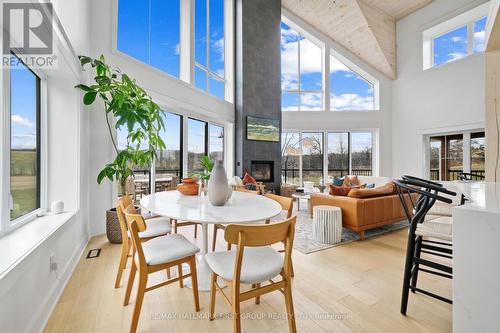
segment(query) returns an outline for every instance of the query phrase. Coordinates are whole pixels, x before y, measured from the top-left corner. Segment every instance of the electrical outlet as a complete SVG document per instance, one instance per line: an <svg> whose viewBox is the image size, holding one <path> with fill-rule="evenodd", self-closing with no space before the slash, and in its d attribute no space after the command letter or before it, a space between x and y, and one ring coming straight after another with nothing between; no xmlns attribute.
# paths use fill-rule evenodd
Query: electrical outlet
<svg viewBox="0 0 500 333"><path fill-rule="evenodd" d="M58 264L55 259L55 255L53 253L49 258L49 266L50 272L55 271L57 271L58 267Z"/></svg>

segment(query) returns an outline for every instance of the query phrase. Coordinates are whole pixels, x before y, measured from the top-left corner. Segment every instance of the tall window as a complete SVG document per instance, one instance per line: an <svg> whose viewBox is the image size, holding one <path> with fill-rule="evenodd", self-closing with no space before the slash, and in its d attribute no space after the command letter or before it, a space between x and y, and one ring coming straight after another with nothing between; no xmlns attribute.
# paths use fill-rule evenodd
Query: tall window
<svg viewBox="0 0 500 333"><path fill-rule="evenodd" d="M320 111L324 109L323 104L323 70L322 66L323 50L322 48L292 29L286 24L281 22L281 65L282 111Z"/></svg>
<svg viewBox="0 0 500 333"><path fill-rule="evenodd" d="M159 69L175 77L179 77L180 59L179 44L180 46L180 0L118 0L118 6L117 49L122 52L141 61Z"/></svg>
<svg viewBox="0 0 500 333"><path fill-rule="evenodd" d="M356 175L367 176L372 176L372 164L373 158L372 154L373 148L373 140L371 132L352 132L351 135L351 153L352 173Z"/></svg>
<svg viewBox="0 0 500 333"><path fill-rule="evenodd" d="M485 160L486 140L484 131L477 133L472 133L471 136L470 146L471 164L471 174L479 176L484 178L485 172Z"/></svg>
<svg viewBox="0 0 500 333"><path fill-rule="evenodd" d="M217 97L224 99L225 82L224 63L225 44L224 35L224 0L195 0L195 70L195 86L200 89L204 90Z"/></svg>
<svg viewBox="0 0 500 333"><path fill-rule="evenodd" d="M162 115L165 127L159 134L167 146L164 150L159 150L156 152L155 167L155 191L157 192L175 189L177 182L182 176L182 120L182 116L180 115L168 112L163 112Z"/></svg>
<svg viewBox="0 0 500 333"><path fill-rule="evenodd" d="M221 126L210 124L209 127L209 156L213 161L217 160L224 161L224 128Z"/></svg>
<svg viewBox="0 0 500 333"><path fill-rule="evenodd" d="M206 122L190 118L188 120L188 163L188 175L192 175L194 173L204 171L200 162L200 158L207 153L207 133L208 123Z"/></svg>
<svg viewBox="0 0 500 333"><path fill-rule="evenodd" d="M430 178L437 180L458 180L459 173L464 171L463 150L463 134L455 134L451 135L437 136L430 138Z"/></svg>
<svg viewBox="0 0 500 333"><path fill-rule="evenodd" d="M19 65L10 69L10 210L10 221L14 220L39 208L41 196L40 189L40 159L41 155L40 146L40 78L36 75L18 59Z"/></svg>
<svg viewBox="0 0 500 333"><path fill-rule="evenodd" d="M302 133L302 148L303 152L302 161L302 181L311 181L318 185L322 183L323 181L323 132L317 133Z"/></svg>
<svg viewBox="0 0 500 333"><path fill-rule="evenodd" d="M288 183L300 186L300 158L301 154L300 143L300 133L283 132L281 142L282 147L281 148L282 155L281 159L282 169L282 179L284 183Z"/></svg>
<svg viewBox="0 0 500 333"><path fill-rule="evenodd" d="M349 133L328 133L328 177L342 177L349 174L349 162L350 158L349 149Z"/></svg>
<svg viewBox="0 0 500 333"><path fill-rule="evenodd" d="M330 107L332 111L343 111L347 110L351 111L368 110L374 110L375 106L374 91L374 85L368 81L345 65L334 57L330 56Z"/></svg>

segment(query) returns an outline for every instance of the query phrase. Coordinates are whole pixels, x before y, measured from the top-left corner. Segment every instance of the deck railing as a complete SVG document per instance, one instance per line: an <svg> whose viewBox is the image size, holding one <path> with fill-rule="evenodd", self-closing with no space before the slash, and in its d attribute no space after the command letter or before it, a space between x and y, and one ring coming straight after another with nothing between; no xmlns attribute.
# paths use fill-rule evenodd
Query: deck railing
<svg viewBox="0 0 500 333"><path fill-rule="evenodd" d="M328 175L333 176L342 177L351 174L351 175L364 176L372 176L372 169L352 169L351 173L346 169L332 169L328 168ZM297 168L282 168L282 178L285 183L293 180L299 178L300 174L300 170ZM302 168L303 175L309 173L323 173L323 168Z"/></svg>
<svg viewBox="0 0 500 333"><path fill-rule="evenodd" d="M485 171L483 170L471 170L472 178L472 180L484 180L485 175ZM448 180L452 181L455 180L459 180L459 173L463 172L463 170L449 170L447 171L448 175ZM430 179L433 180L439 180L440 178L440 173L439 169L431 169L430 172Z"/></svg>

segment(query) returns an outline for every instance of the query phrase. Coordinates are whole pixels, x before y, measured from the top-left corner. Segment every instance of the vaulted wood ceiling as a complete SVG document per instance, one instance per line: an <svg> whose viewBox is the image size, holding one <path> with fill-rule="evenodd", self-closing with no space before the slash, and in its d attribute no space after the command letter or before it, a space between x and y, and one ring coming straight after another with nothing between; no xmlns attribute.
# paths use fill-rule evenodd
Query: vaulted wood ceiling
<svg viewBox="0 0 500 333"><path fill-rule="evenodd" d="M390 78L395 79L397 75L396 60L396 21L429 4L433 0L282 0L283 7L358 56L363 60Z"/></svg>

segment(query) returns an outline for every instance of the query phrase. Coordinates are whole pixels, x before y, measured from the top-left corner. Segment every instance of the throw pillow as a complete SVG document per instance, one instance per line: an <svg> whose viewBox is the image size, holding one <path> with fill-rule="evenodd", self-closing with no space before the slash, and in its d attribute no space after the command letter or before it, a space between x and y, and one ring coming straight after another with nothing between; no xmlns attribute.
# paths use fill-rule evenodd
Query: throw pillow
<svg viewBox="0 0 500 333"><path fill-rule="evenodd" d="M256 184L256 180L251 176L247 173L245 173L245 175L243 179L243 183L244 185L251 184Z"/></svg>
<svg viewBox="0 0 500 333"><path fill-rule="evenodd" d="M344 179L342 186L351 187L355 187L361 185L359 180L357 176L346 176Z"/></svg>
<svg viewBox="0 0 500 333"><path fill-rule="evenodd" d="M343 196L347 196L351 190L351 188L349 187L340 186L330 185L330 189L329 193L330 195Z"/></svg>
<svg viewBox="0 0 500 333"><path fill-rule="evenodd" d="M256 191L257 189L257 187L255 183L249 183L245 185L244 188L251 191Z"/></svg>
<svg viewBox="0 0 500 333"><path fill-rule="evenodd" d="M336 186L342 186L344 181L344 178L334 177L333 181L333 185Z"/></svg>
<svg viewBox="0 0 500 333"><path fill-rule="evenodd" d="M367 183L366 188L375 188L375 184L368 184Z"/></svg>
<svg viewBox="0 0 500 333"><path fill-rule="evenodd" d="M353 189L348 193L348 197L355 198L366 198L386 196L390 195L394 195L394 186L391 182L386 184L375 188L367 189L369 188L363 189Z"/></svg>

